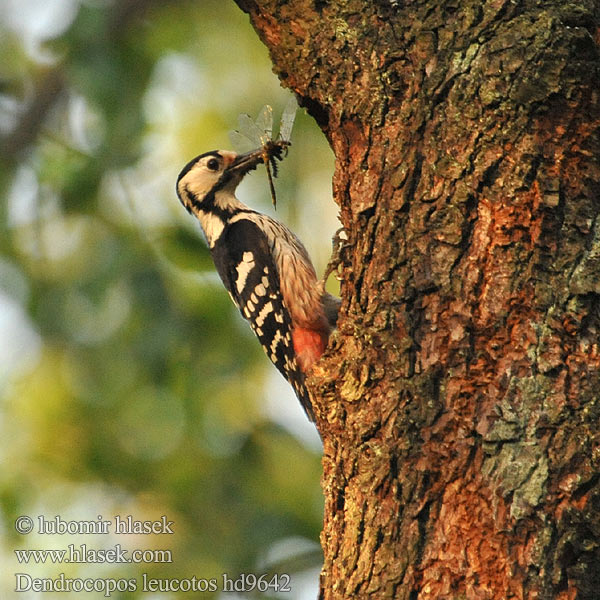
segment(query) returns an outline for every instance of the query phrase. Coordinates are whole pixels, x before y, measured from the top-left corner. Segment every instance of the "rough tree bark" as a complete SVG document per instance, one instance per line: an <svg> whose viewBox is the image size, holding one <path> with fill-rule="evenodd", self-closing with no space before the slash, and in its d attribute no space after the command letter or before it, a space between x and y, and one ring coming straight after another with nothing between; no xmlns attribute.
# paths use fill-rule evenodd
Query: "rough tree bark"
<svg viewBox="0 0 600 600"><path fill-rule="evenodd" d="M343 0L237 0L270 50L275 70L284 85L292 89L326 134L337 158L333 189L350 240L341 269L343 304L338 333L312 379L324 449L325 520L322 541L325 556L320 598L392 598L407 599L485 598L600 599L600 389L598 339L600 327L600 2L596 0L444 0L391 1Z"/></svg>

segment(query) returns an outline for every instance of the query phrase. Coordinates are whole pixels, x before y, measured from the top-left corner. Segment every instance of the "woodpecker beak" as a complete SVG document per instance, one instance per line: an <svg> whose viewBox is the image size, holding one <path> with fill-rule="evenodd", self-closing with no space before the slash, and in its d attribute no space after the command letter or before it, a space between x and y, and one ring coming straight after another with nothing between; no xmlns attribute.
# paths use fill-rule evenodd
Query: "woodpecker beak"
<svg viewBox="0 0 600 600"><path fill-rule="evenodd" d="M236 176L241 177L252 170L256 168L259 164L264 162L265 151L261 148L260 148L255 150L236 156L232 162L227 168L227 172L233 172Z"/></svg>

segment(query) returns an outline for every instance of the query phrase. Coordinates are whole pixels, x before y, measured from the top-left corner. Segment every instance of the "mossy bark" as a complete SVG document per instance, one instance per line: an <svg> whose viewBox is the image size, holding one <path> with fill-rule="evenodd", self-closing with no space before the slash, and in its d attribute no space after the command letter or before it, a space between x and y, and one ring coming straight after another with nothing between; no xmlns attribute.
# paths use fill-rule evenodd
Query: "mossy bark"
<svg viewBox="0 0 600 600"><path fill-rule="evenodd" d="M341 266L343 303L338 332L313 375L318 426L324 441L325 524L321 539L325 555L320 598L476 599L482 598L593 599L600 595L600 294L600 5L599 1L417 1L237 0L270 50L275 71L322 127L336 155L334 191L349 238Z"/></svg>

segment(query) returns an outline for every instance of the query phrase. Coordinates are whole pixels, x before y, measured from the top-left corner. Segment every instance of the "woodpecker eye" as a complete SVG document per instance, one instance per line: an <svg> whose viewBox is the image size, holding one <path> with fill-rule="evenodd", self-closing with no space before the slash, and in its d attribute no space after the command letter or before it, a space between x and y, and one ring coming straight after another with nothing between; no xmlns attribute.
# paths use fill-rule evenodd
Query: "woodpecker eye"
<svg viewBox="0 0 600 600"><path fill-rule="evenodd" d="M211 158L206 164L207 168L212 171L216 171L218 170L220 165L219 162L216 158Z"/></svg>

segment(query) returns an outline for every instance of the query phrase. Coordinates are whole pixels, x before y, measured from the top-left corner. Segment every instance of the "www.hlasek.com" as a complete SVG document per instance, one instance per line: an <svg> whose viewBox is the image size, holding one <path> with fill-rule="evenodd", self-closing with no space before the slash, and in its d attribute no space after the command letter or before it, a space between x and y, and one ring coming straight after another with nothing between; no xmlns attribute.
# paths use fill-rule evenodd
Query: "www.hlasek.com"
<svg viewBox="0 0 600 600"><path fill-rule="evenodd" d="M141 581L136 578L125 579L103 578L79 578L68 577L63 573L54 578L45 578L33 577L24 573L16 573L16 592L74 592L78 593L93 592L101 593L108 598L115 592L178 592L213 592L217 591L230 592L292 592L289 574L242 574L235 578L223 574L220 579L216 578L201 578L193 577L161 579L142 574Z"/></svg>
<svg viewBox="0 0 600 600"><path fill-rule="evenodd" d="M67 549L51 549L47 550L27 549L14 549L17 560L20 564L71 563L166 563L172 563L172 551L165 549L139 549L129 550L121 547L120 543L109 549L99 549L91 548L84 544L77 545L69 544Z"/></svg>

